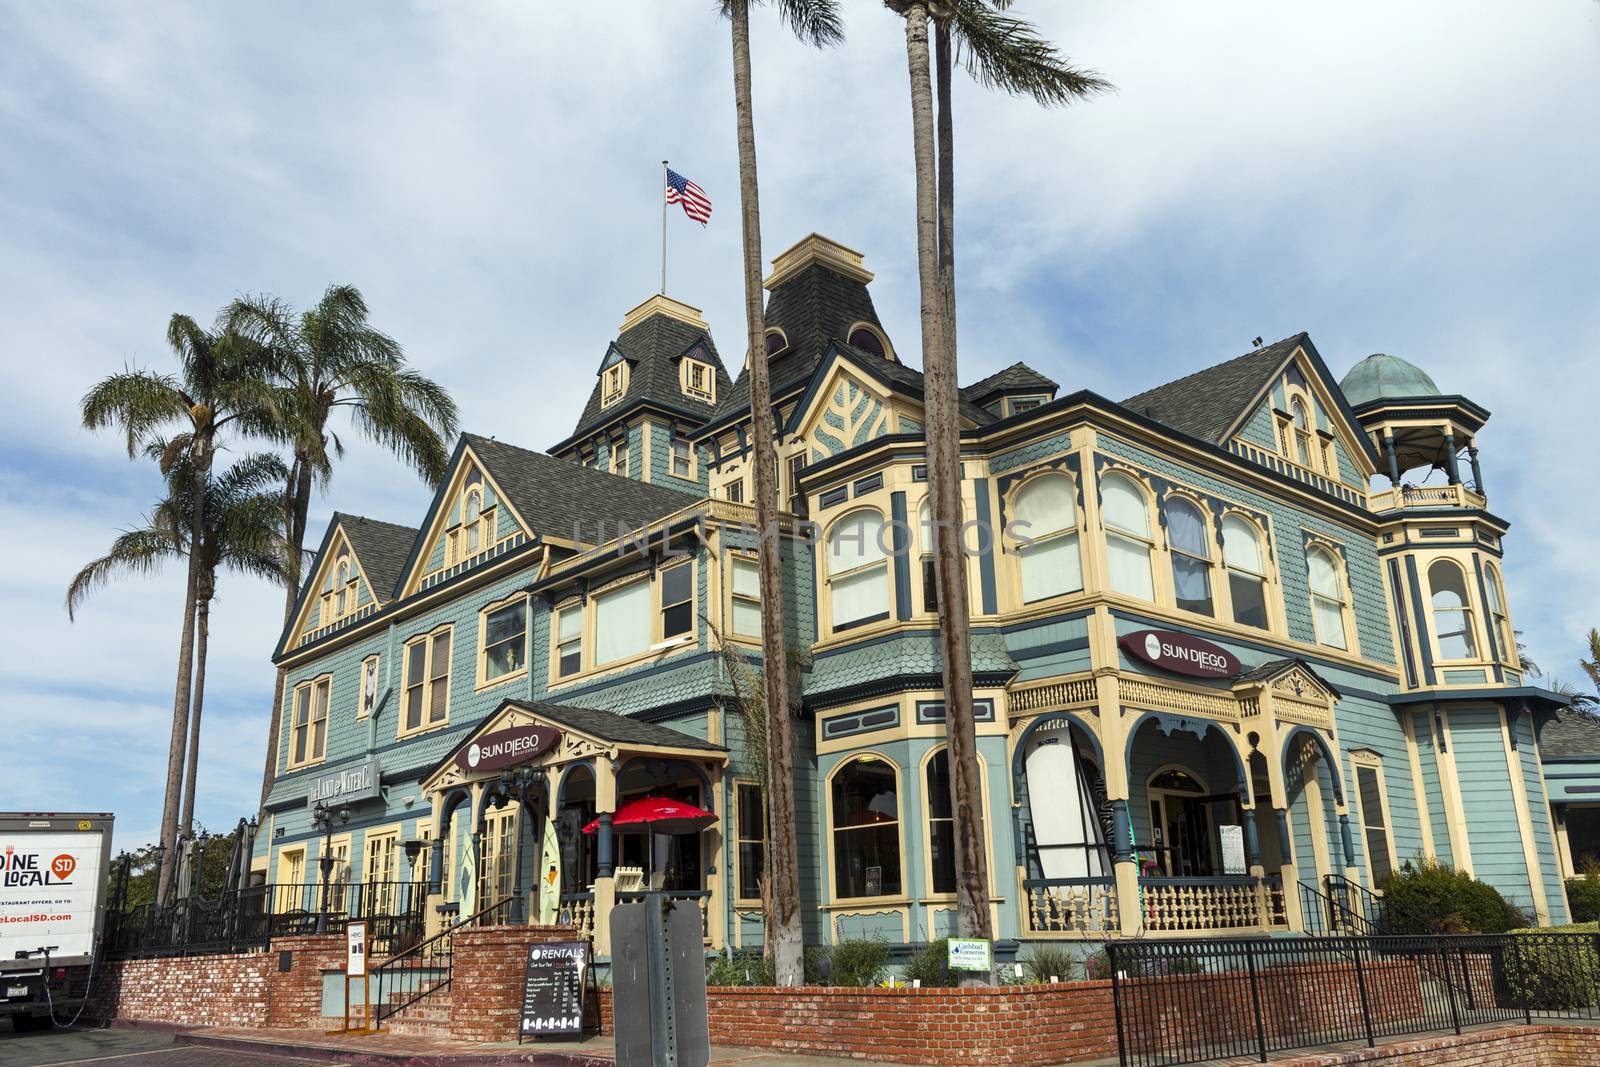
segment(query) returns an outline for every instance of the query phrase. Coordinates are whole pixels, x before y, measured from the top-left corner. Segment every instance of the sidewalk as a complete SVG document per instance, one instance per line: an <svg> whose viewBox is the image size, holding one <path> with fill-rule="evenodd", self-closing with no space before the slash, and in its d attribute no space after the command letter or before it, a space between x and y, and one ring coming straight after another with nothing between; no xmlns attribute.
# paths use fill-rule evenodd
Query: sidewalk
<svg viewBox="0 0 1600 1067"><path fill-rule="evenodd" d="M244 1029L204 1028L179 1033L177 1044L286 1056L315 1061L389 1067L501 1067L505 1065L539 1065L543 1067L615 1067L614 1040L609 1036L590 1036L581 1041L482 1043L381 1033L369 1035L328 1035L306 1029ZM765 1050L712 1047L711 1067L860 1067L861 1060L800 1056Z"/></svg>

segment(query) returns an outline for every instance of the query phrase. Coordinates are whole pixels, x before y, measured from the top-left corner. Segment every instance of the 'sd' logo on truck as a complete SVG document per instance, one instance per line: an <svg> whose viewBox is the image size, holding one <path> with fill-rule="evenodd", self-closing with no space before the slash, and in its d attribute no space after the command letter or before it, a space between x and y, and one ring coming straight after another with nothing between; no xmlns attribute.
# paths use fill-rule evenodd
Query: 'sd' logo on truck
<svg viewBox="0 0 1600 1067"><path fill-rule="evenodd" d="M51 861L51 872L58 881L65 881L70 878L76 867L77 863L74 857L69 854L60 854Z"/></svg>

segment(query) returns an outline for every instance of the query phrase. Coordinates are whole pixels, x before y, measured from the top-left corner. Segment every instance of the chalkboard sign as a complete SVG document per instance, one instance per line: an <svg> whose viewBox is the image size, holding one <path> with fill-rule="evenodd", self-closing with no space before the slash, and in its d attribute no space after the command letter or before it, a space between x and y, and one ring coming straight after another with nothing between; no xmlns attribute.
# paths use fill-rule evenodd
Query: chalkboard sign
<svg viewBox="0 0 1600 1067"><path fill-rule="evenodd" d="M590 972L589 943L585 941L539 943L528 945L520 1036L582 1035L586 992Z"/></svg>

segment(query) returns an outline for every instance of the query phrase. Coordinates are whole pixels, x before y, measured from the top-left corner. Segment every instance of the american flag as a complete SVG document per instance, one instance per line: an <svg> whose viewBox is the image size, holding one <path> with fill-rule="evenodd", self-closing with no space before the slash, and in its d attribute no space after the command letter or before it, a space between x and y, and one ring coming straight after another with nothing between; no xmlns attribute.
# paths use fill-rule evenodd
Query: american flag
<svg viewBox="0 0 1600 1067"><path fill-rule="evenodd" d="M692 220L705 225L711 216L712 206L710 199L699 186L669 168L666 172L666 204L677 203L681 204L686 215Z"/></svg>

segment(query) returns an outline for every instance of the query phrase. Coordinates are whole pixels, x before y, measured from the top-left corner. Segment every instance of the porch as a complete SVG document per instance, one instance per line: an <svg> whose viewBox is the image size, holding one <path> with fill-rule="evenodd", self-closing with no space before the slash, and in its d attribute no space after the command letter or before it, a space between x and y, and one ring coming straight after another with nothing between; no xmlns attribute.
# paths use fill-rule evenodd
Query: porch
<svg viewBox="0 0 1600 1067"><path fill-rule="evenodd" d="M717 865L723 842L722 777L728 759L725 747L668 727L604 711L508 700L422 781L423 794L432 804L435 839L428 848L425 909L429 934L491 908L515 923L571 926L594 943L596 956L609 956L609 914L614 905L640 899L650 891L695 903L707 946L716 950L724 944L723 882ZM612 821L626 803L646 796L708 809L718 820L700 833L670 834L622 833Z"/></svg>
<svg viewBox="0 0 1600 1067"><path fill-rule="evenodd" d="M1297 661L1278 661L1254 672L1228 690L1156 685L1147 678L1102 674L1091 701L1042 712L1014 723L1012 775L1020 937L1034 939L1232 935L1241 933L1316 932L1326 927L1325 878L1356 879L1351 829L1334 747L1333 690Z"/></svg>

